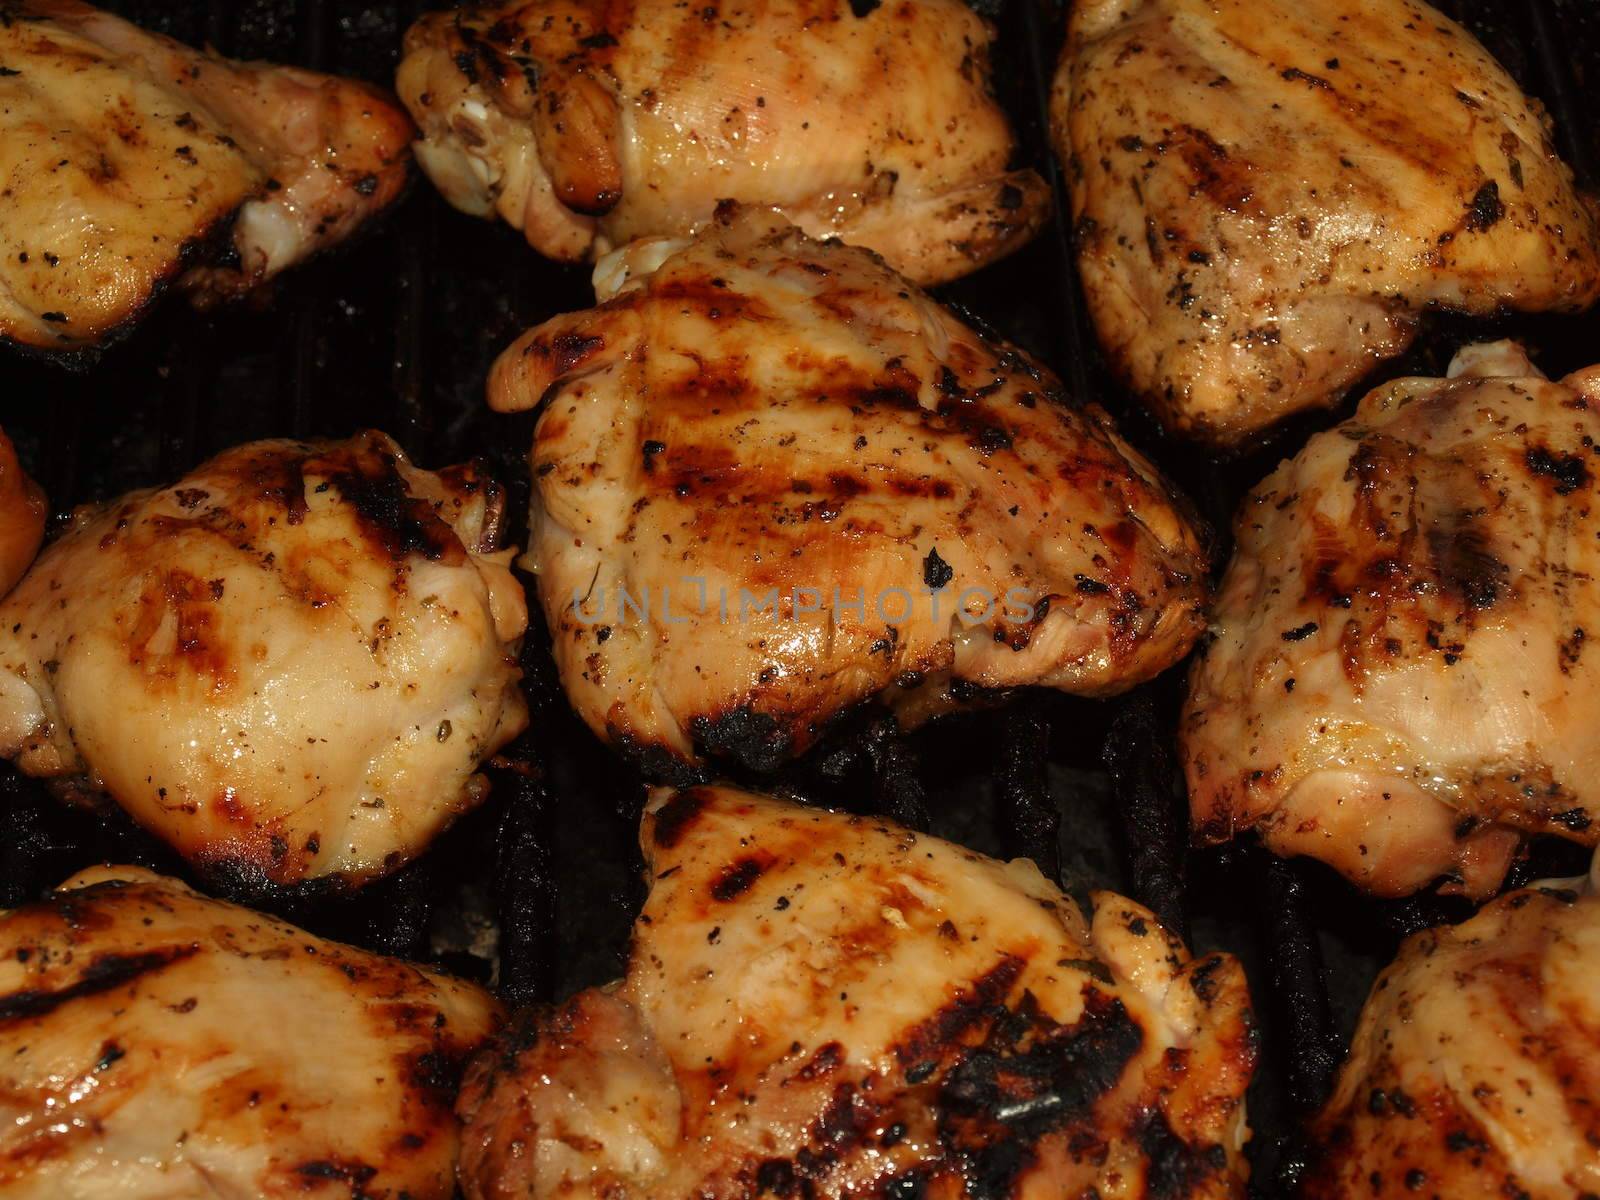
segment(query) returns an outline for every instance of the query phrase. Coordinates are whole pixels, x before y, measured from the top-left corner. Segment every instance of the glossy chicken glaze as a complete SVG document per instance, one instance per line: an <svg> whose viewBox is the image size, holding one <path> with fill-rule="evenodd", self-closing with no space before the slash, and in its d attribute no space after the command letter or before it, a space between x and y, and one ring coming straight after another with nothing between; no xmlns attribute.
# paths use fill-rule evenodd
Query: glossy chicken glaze
<svg viewBox="0 0 1600 1200"><path fill-rule="evenodd" d="M1372 990L1333 1096L1313 1126L1322 1151L1305 1176L1304 1200L1447 1197L1451 1200L1580 1200L1600 1192L1600 1007L1593 983L1600 966L1600 897L1582 880L1539 885L1503 896L1462 925L1426 931L1409 940Z"/></svg>
<svg viewBox="0 0 1600 1200"><path fill-rule="evenodd" d="M450 1107L460 1062L499 1024L499 1006L485 991L431 971L329 942L265 916L203 897L181 884L134 867L83 871L41 902L0 915L0 1196L8 1200L300 1200L451 1200L459 1132Z"/></svg>
<svg viewBox="0 0 1600 1200"><path fill-rule="evenodd" d="M598 255L638 237L688 235L707 222L723 199L775 207L808 232L871 247L906 275L928 284L956 277L1008 253L1029 239L1050 212L1049 188L1033 171L1007 171L1013 137L988 88L990 27L961 0L899 0L886 4L825 0L736 0L709 6L664 0L540 0L470 7L426 16L409 32L396 86L423 131L417 159L453 205L476 216L500 215L548 257L571 261Z"/></svg>
<svg viewBox="0 0 1600 1200"><path fill-rule="evenodd" d="M525 1012L470 1068L459 1107L466 1120L460 1178L470 1200L742 1200L759 1195L1051 1200L1092 1195L1108 1200L1242 1195L1245 1090L1255 1055L1243 970L1225 954L1195 960L1139 905L1099 892L1088 917L1025 860L1006 865L877 819L830 813L715 786L654 795L641 837L652 883L624 981L579 995L553 1012Z"/></svg>
<svg viewBox="0 0 1600 1200"><path fill-rule="evenodd" d="M1333 403L1370 369L1410 344L1424 310L1581 309L1600 297L1600 241L1593 202L1578 195L1550 140L1548 120L1474 38L1431 7L1407 0L1086 0L1075 6L1053 98L1053 135L1068 172L1081 272L1101 343L1124 378L1171 429L1217 444L1235 444L1295 411Z"/></svg>
<svg viewBox="0 0 1600 1200"><path fill-rule="evenodd" d="M398 196L406 178L412 127L401 109L365 85L295 68L236 63L191 49L73 0L15 0L0 30L0 250L0 338L52 353L88 350L126 328L165 284L176 281L202 301L247 290L327 244L340 240Z"/></svg>
<svg viewBox="0 0 1600 1200"><path fill-rule="evenodd" d="M521 590L493 545L501 500L495 486L465 470L439 475L414 468L385 435L368 433L342 443L258 442L227 451L173 485L80 513L0 607L0 747L27 773L53 779L68 795L90 799L103 792L203 869L233 885L288 884L337 873L355 882L393 869L486 793L477 765L527 723L514 652L527 620Z"/></svg>
<svg viewBox="0 0 1600 1200"><path fill-rule="evenodd" d="M1039 685L1099 695L1134 685L1181 659L1199 633L1206 563L1194 533L1152 469L1119 440L1100 409L1067 403L1054 379L1015 349L972 332L862 249L813 241L775 215L749 211L723 216L693 242L642 242L598 269L599 307L554 319L521 337L494 366L489 403L504 412L542 406L532 451L535 498L529 554L569 699L594 730L662 767L720 753L763 769L805 749L845 709L881 694L910 723L986 688Z"/></svg>
<svg viewBox="0 0 1600 1200"><path fill-rule="evenodd" d="M1237 550L1215 604L1212 639L1194 670L1181 733L1194 822L1200 838L1219 841L1254 827L1279 853L1314 855L1380 896L1414 892L1442 874L1476 898L1495 891L1523 834L1551 833L1592 845L1600 835L1600 741L1593 736L1600 705L1600 661L1585 643L1600 621L1593 581L1600 572L1600 514L1595 511L1600 368L1554 383L1541 377L1514 343L1497 343L1465 349L1451 366L1451 379L1404 379L1367 395L1352 420L1315 437L1246 499L1235 523Z"/></svg>

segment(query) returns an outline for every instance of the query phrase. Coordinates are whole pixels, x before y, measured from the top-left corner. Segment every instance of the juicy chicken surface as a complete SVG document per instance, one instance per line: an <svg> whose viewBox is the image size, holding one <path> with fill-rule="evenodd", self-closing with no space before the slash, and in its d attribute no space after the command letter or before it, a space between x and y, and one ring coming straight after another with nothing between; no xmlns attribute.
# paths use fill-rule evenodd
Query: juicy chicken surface
<svg viewBox="0 0 1600 1200"><path fill-rule="evenodd" d="M991 689L1033 684L1094 695L1126 688L1181 659L1199 633L1206 564L1194 534L1150 467L1125 447L1099 409L1068 405L1054 380L1015 349L972 332L862 249L814 241L770 212L748 211L717 221L694 242L640 242L596 271L602 304L540 325L508 349L491 372L490 403L503 411L543 406L531 449L535 496L530 552L563 681L577 710L598 733L648 756L729 755L763 768L804 749L833 716L881 693L910 723L945 704L966 684Z"/></svg>
<svg viewBox="0 0 1600 1200"><path fill-rule="evenodd" d="M1368 1000L1334 1094L1312 1128L1321 1153L1305 1178L1304 1200L1446 1197L1456 1200L1568 1200L1600 1194L1600 1009L1594 982L1600 963L1600 896L1579 884L1542 884L1501 897L1463 925L1426 931L1409 939Z"/></svg>
<svg viewBox="0 0 1600 1200"><path fill-rule="evenodd" d="M0 206L0 338L46 352L81 352L124 330L167 282L176 282L202 300L243 292L350 232L398 195L407 177L412 126L400 107L366 85L295 68L232 62L148 32L75 0L14 0L0 25ZM197 257L215 259L215 265L193 266Z"/></svg>
<svg viewBox="0 0 1600 1200"><path fill-rule="evenodd" d="M452 204L476 216L500 215L549 258L578 261L640 237L688 235L706 222L723 199L774 207L810 233L871 247L904 273L926 284L954 278L1006 254L1031 237L1049 213L1049 189L1035 172L1006 170L1014 139L989 91L987 54L994 30L961 0L903 0L871 5L845 0L734 0L709 7L666 0L538 0L471 7L424 16L409 32L396 87L423 131L417 159Z"/></svg>
<svg viewBox="0 0 1600 1200"><path fill-rule="evenodd" d="M203 869L237 884L287 884L336 873L358 882L408 859L486 791L476 767L527 722L514 652L527 618L521 591L493 542L502 498L492 484L464 470L439 475L413 467L387 436L370 433L339 443L259 442L229 450L175 483L81 513L0 607L0 749L29 774L53 779L70 797L108 796Z"/></svg>
<svg viewBox="0 0 1600 1200"><path fill-rule="evenodd" d="M451 1200L459 1132L451 1107L459 1064L500 1024L498 1005L485 991L432 971L333 943L251 911L203 897L180 883L136 868L116 867L83 871L40 902L0 915L0 1196L8 1200L350 1200Z"/></svg>
<svg viewBox="0 0 1600 1200"><path fill-rule="evenodd" d="M11 440L0 430L0 596L4 596L22 576L35 557L42 542L48 510L45 496L42 490L23 469Z"/></svg>
<svg viewBox="0 0 1600 1200"><path fill-rule="evenodd" d="M1247 497L1236 520L1237 549L1215 603L1212 641L1194 668L1182 731L1193 820L1201 838L1218 841L1254 826L1278 853L1317 856L1378 895L1409 894L1443 874L1474 897L1494 891L1524 833L1550 833L1592 844L1600 834L1600 743L1592 736L1600 708L1600 661L1586 646L1586 630L1600 628L1594 580L1600 569L1600 525L1593 463L1600 427L1600 368L1554 383L1541 376L1514 343L1470 347L1457 356L1448 379L1407 378L1370 393L1349 422L1317 436Z"/></svg>
<svg viewBox="0 0 1600 1200"><path fill-rule="evenodd" d="M1600 242L1596 212L1552 147L1548 119L1469 33L1425 4L1407 0L1080 0L1075 7L1052 101L1054 138L1068 171L1083 280L1100 339L1124 377L1171 429L1215 443L1235 444L1295 411L1333 403L1370 368L1409 345L1424 310L1578 309L1600 297Z"/></svg>
<svg viewBox="0 0 1600 1200"><path fill-rule="evenodd" d="M879 820L811 809L717 786L654 795L641 835L652 883L623 981L582 993L555 1011L526 1011L469 1068L458 1109L466 1121L459 1177L470 1200L725 1200L753 1196L919 1196L930 1200L1242 1196L1245 1092L1255 1051L1243 969L1226 954L1195 960L1143 907L1099 892L1088 916L1024 859L1007 865Z"/></svg>

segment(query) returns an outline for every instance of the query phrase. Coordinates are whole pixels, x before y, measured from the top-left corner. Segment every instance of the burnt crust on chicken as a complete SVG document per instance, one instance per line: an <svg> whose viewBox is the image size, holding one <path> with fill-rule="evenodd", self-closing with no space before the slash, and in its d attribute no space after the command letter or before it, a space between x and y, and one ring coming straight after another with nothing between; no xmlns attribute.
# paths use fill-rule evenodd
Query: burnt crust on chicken
<svg viewBox="0 0 1600 1200"><path fill-rule="evenodd" d="M1369 394L1350 421L1317 436L1245 499L1235 522L1237 552L1218 593L1210 637L1193 670L1181 732L1196 837L1218 842L1254 828L1274 850L1323 858L1362 886L1383 895L1409 894L1443 875L1449 887L1480 897L1494 892L1524 836L1547 833L1592 846L1600 835L1600 773L1589 705L1600 699L1600 665L1587 647L1593 575L1600 569L1594 464L1600 429L1596 371L1551 383L1509 342L1463 350L1446 379L1403 379Z"/></svg>
<svg viewBox="0 0 1600 1200"><path fill-rule="evenodd" d="M1580 310L1600 297L1600 213L1555 152L1547 115L1465 29L1418 0L1087 0L1074 6L1052 98L1053 137L1070 186L1074 239L1087 298L1102 346L1123 378L1169 429L1220 446L1238 446L1296 411L1331 405L1374 367L1410 345L1427 310L1450 309L1486 317L1500 311Z"/></svg>
<svg viewBox="0 0 1600 1200"><path fill-rule="evenodd" d="M414 467L386 435L371 432L339 443L259 442L226 451L176 483L79 513L0 607L0 746L27 773L46 778L67 797L94 803L107 796L214 879L243 894L333 877L349 885L392 871L488 791L477 766L527 723L514 654L527 618L521 593L496 542L504 498L497 485L470 467L433 474Z"/></svg>
<svg viewBox="0 0 1600 1200"><path fill-rule="evenodd" d="M463 1062L500 1021L499 1005L480 989L416 966L322 940L274 919L201 896L181 884L134 867L84 871L38 902L0 915L0 1192L20 1200L99 1194L194 1196L228 1194L281 1198L328 1195L450 1200L459 1131L451 1107ZM323 1061L332 1050L340 1060L333 1070Z"/></svg>
<svg viewBox="0 0 1600 1200"><path fill-rule="evenodd" d="M661 750L690 765L718 755L764 770L806 749L840 713L880 697L909 725L972 700L974 692L1038 684L1084 695L1119 692L1180 660L1200 633L1207 555L1183 505L1095 406L1067 401L1054 378L1016 349L970 330L863 249L813 240L771 213L727 208L695 241L641 243L600 264L598 307L556 318L522 336L496 362L488 392L495 409L539 411L531 457L535 501L529 551L567 694L595 732L641 756Z"/></svg>
<svg viewBox="0 0 1600 1200"><path fill-rule="evenodd" d="M878 819L821 812L717 786L656 794L640 834L653 886L637 927L627 978L553 1008L524 1010L469 1069L459 1106L466 1123L460 1180L470 1199L734 1200L762 1196L966 1196L985 1200L1101 1194L1215 1198L1243 1194L1243 1096L1256 1052L1242 970L1225 954L1195 959L1140 906L1101 892L1088 916L1026 863L1004 865Z"/></svg>
<svg viewBox="0 0 1600 1200"><path fill-rule="evenodd" d="M290 67L235 63L145 31L75 0L30 0L10 5L0 33L2 128L0 174L9 202L0 217L0 341L73 367L90 366L101 349L126 333L169 285L177 285L201 305L248 291L323 246L344 239L399 196L408 178L410 121L394 102L364 84Z"/></svg>
<svg viewBox="0 0 1600 1200"><path fill-rule="evenodd" d="M834 235L881 252L898 270L926 284L958 277L1015 250L1034 235L1050 214L1049 188L1033 170L1007 170L1013 137L989 89L988 47L994 30L960 0L902 0L857 11L844 0L757 0L706 7L656 0L516 0L428 14L409 30L396 88L422 129L418 160L451 204L477 216L500 215L548 257L569 261L598 256L639 237L690 235L726 200L774 207L815 236Z"/></svg>

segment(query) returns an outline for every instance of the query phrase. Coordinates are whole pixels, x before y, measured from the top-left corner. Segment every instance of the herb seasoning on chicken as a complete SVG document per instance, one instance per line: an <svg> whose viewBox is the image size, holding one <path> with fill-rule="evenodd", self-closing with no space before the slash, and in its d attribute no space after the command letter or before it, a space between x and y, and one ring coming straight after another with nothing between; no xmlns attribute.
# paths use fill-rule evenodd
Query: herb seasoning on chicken
<svg viewBox="0 0 1600 1200"><path fill-rule="evenodd" d="M603 736L657 760L725 754L762 769L802 751L844 710L880 695L909 725L980 690L1036 685L1100 695L1129 687L1182 659L1199 633L1206 560L1179 504L1097 408L1067 403L1053 378L1015 349L971 331L864 250L812 240L770 212L726 211L695 242L640 242L598 267L599 307L547 321L505 351L490 377L490 404L505 411L542 407L532 450L535 499L530 551L563 682L579 714Z"/></svg>
<svg viewBox="0 0 1600 1200"><path fill-rule="evenodd" d="M451 1200L459 1131L450 1107L461 1062L499 1025L500 1006L481 989L427 969L329 942L272 918L201 896L180 883L134 867L83 871L38 903L0 914L0 1196L8 1200L210 1200L223 1196L265 1200Z"/></svg>
<svg viewBox="0 0 1600 1200"><path fill-rule="evenodd" d="M1312 1126L1315 1155L1301 1192L1303 1200L1409 1200L1414 1197L1497 1200L1580 1200L1600 1194L1600 1014L1593 980L1600 968L1600 899L1589 880L1544 883L1503 896L1461 925L1425 931L1410 939L1370 993L1334 1094Z"/></svg>
<svg viewBox="0 0 1600 1200"><path fill-rule="evenodd" d="M521 589L494 544L502 497L495 486L468 469L436 474L413 467L389 438L370 432L342 443L259 442L228 450L168 488L140 492L79 515L0 606L0 751L77 799L108 796L204 870L244 887L340 875L353 882L388 871L410 857L486 792L477 766L527 723L514 653L527 619Z"/></svg>
<svg viewBox="0 0 1600 1200"><path fill-rule="evenodd" d="M808 232L870 247L907 275L927 284L961 276L1016 249L1035 233L1051 209L1048 187L1033 170L1007 170L1014 142L1005 117L989 93L987 55L993 29L961 0L908 0L864 6L856 0L737 0L709 6L664 0L535 0L468 7L427 15L409 32L396 86L423 131L418 161L454 206L478 216L500 215L550 258L573 260L599 255L639 237L688 235L706 222L723 199L775 207Z"/></svg>
<svg viewBox="0 0 1600 1200"><path fill-rule="evenodd" d="M1315 437L1246 499L1236 520L1237 550L1216 600L1212 640L1195 668L1181 728L1194 824L1204 840L1221 840L1253 828L1279 853L1317 856L1376 894L1394 896L1416 891L1444 873L1454 887L1481 898L1496 890L1523 835L1546 832L1592 845L1600 835L1600 745L1590 704L1600 705L1600 661L1586 643L1600 624L1600 511L1596 510L1595 447L1600 438L1600 368L1554 383L1540 375L1514 343L1495 343L1462 350L1446 379L1403 379L1367 395L1351 421Z"/></svg>
<svg viewBox="0 0 1600 1200"><path fill-rule="evenodd" d="M715 786L655 795L640 837L652 882L623 981L583 993L553 1011L526 1011L469 1069L459 1108L466 1121L459 1178L470 1200L727 1200L756 1196L906 1196L1030 1200L1088 1196L1219 1198L1244 1194L1245 1094L1255 1059L1249 1001L1240 964L1222 953L1195 960L1143 907L1097 892L1087 915L1025 860L1004 864L877 819L830 813Z"/></svg>
<svg viewBox="0 0 1600 1200"><path fill-rule="evenodd" d="M1423 311L1577 310L1600 298L1600 240L1595 209L1556 154L1544 114L1465 29L1414 0L1086 0L1075 5L1053 99L1054 138L1068 172L1081 272L1100 340L1123 376L1170 428L1208 441L1233 445L1301 409L1333 404L1370 369L1409 346Z"/></svg>
<svg viewBox="0 0 1600 1200"><path fill-rule="evenodd" d="M0 32L0 338L42 351L71 354L90 350L127 328L163 286L174 281L201 302L245 291L349 233L397 197L407 177L411 124L394 102L368 86L296 68L232 62L149 33L76 0L7 0Z"/></svg>

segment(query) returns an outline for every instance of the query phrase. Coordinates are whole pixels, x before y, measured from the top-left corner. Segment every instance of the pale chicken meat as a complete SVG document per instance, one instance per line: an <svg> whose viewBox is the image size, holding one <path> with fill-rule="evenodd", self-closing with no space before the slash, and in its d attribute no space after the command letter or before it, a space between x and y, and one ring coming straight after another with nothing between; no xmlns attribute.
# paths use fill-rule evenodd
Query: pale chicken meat
<svg viewBox="0 0 1600 1200"><path fill-rule="evenodd" d="M52 354L81 354L125 331L164 286L175 284L202 302L246 291L328 244L341 240L398 196L407 178L412 125L397 103L363 84L297 68L235 62L195 50L74 0L20 0L7 4L0 30L0 329L0 339Z"/></svg>
<svg viewBox="0 0 1600 1200"><path fill-rule="evenodd" d="M527 723L514 653L527 619L521 591L495 541L502 498L492 482L465 468L437 475L414 467L385 435L368 433L341 443L259 442L225 452L176 483L81 512L0 607L0 752L78 801L109 797L214 878L239 887L287 885L334 874L353 884L387 871L422 850L435 834L487 794L478 765Z"/></svg>
<svg viewBox="0 0 1600 1200"><path fill-rule="evenodd" d="M1425 311L1577 310L1600 298L1600 240L1595 209L1553 147L1549 119L1467 31L1418 0L1078 0L1051 101L1054 139L1068 173L1079 264L1099 339L1124 378L1171 430L1216 444L1238 444L1296 411L1333 404L1370 369L1409 346Z"/></svg>
<svg viewBox="0 0 1600 1200"><path fill-rule="evenodd" d="M1066 401L1053 378L1014 348L971 331L862 249L814 241L770 212L750 210L720 217L693 242L640 242L598 268L599 307L557 318L527 333L501 356L490 377L490 404L508 412L542 405L531 454L535 491L530 553L564 685L577 710L597 732L661 767L722 754L763 769L805 749L842 711L879 695L913 724L974 690L1039 685L1082 694L1114 693L1180 660L1200 633L1207 564L1193 529L1151 468L1121 441L1099 409Z"/></svg>
<svg viewBox="0 0 1600 1200"><path fill-rule="evenodd" d="M458 1108L465 1121L459 1179L470 1200L730 1200L754 1196L914 1196L932 1200L1242 1196L1244 1186L1245 1096L1255 1048L1243 969L1223 953L1196 959L1143 908L1111 893L1097 892L1087 913L1023 859L1007 865L880 820L808 808L718 786L655 794L640 835L652 888L636 927L627 977L549 1011L527 1010L470 1066Z"/></svg>
<svg viewBox="0 0 1600 1200"><path fill-rule="evenodd" d="M44 493L23 468L11 440L0 430L0 596L4 596L22 576L35 557L43 540L47 509Z"/></svg>
<svg viewBox="0 0 1600 1200"><path fill-rule="evenodd" d="M1600 368L1555 383L1541 376L1515 343L1472 346L1457 356L1447 379L1404 378L1365 397L1351 421L1318 435L1247 497L1236 520L1237 551L1219 590L1209 644L1194 669L1181 729L1194 825L1202 840L1221 840L1254 828L1275 851L1319 857L1376 894L1413 893L1443 875L1448 885L1478 898L1495 891L1525 834L1554 834L1592 846L1600 835L1600 661L1585 643L1600 624L1600 512L1596 512L1595 448L1600 439Z"/></svg>
<svg viewBox="0 0 1600 1200"><path fill-rule="evenodd" d="M1544 883L1503 896L1462 925L1421 932L1406 943L1368 998L1334 1093L1312 1126L1315 1154L1302 1189L1304 1200L1446 1197L1454 1200L1578 1200L1600 1194L1600 1008L1594 981L1600 970L1600 899L1586 880Z"/></svg>
<svg viewBox="0 0 1600 1200"><path fill-rule="evenodd" d="M886 4L833 0L734 0L708 5L661 0L538 0L466 7L424 16L409 32L396 87L422 130L417 159L452 204L473 215L501 217L550 258L579 261L640 237L688 235L710 219L723 200L775 207L808 232L871 247L908 276L928 284L962 275L1016 248L1033 235L1050 211L1049 189L1034 171L1007 169L1014 142L1005 118L989 91L988 50L994 30L960 0L898 0Z"/></svg>
<svg viewBox="0 0 1600 1200"><path fill-rule="evenodd" d="M7 1200L452 1200L459 1129L451 1108L461 1063L501 1022L497 1003L481 989L427 969L329 942L271 918L202 896L176 881L135 868L111 867L84 871L39 902L0 915L0 1196Z"/></svg>

